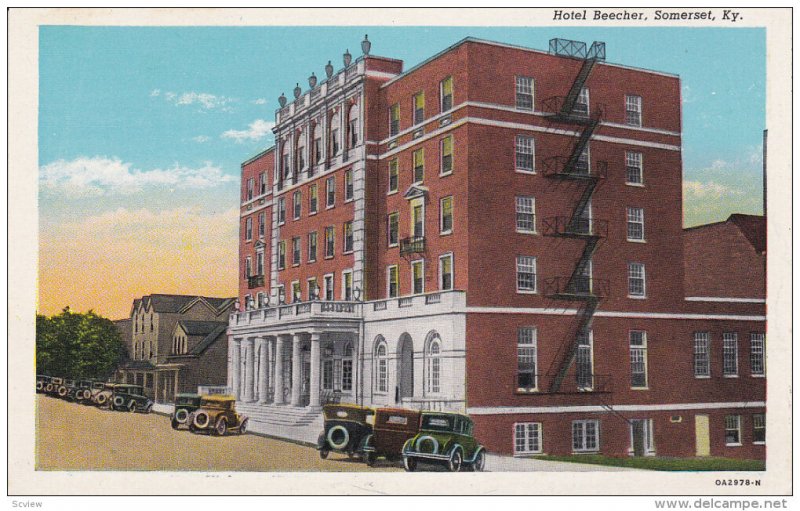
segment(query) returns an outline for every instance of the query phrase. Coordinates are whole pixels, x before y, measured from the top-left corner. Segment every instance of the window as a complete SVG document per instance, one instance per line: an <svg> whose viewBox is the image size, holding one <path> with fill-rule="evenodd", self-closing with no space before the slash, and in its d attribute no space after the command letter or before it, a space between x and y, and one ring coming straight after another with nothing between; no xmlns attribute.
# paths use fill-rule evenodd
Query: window
<svg viewBox="0 0 800 511"><path fill-rule="evenodd" d="M441 364L441 343L437 335L429 343L425 355L425 387L424 389L426 394L436 394L441 391L440 386Z"/></svg>
<svg viewBox="0 0 800 511"><path fill-rule="evenodd" d="M420 124L424 119L424 109L425 101L424 92L420 92L413 96L414 115L414 124Z"/></svg>
<svg viewBox="0 0 800 511"><path fill-rule="evenodd" d="M518 196L516 198L516 231L522 233L536 233L535 222L535 201L534 197Z"/></svg>
<svg viewBox="0 0 800 511"><path fill-rule="evenodd" d="M266 225L265 218L265 214L266 213L262 212L258 214L258 234L259 238L264 238L265 234L265 229Z"/></svg>
<svg viewBox="0 0 800 511"><path fill-rule="evenodd" d="M514 423L514 455L520 455L542 453L542 427L541 423Z"/></svg>
<svg viewBox="0 0 800 511"><path fill-rule="evenodd" d="M358 105L353 105L350 109L348 125L349 145L350 148L354 148L358 143L359 138L358 127Z"/></svg>
<svg viewBox="0 0 800 511"><path fill-rule="evenodd" d="M532 391L537 389L538 382L537 365L537 329L533 327L523 327L518 329L517 350L517 360L518 364L517 377L517 388L524 391Z"/></svg>
<svg viewBox="0 0 800 511"><path fill-rule="evenodd" d="M533 79L529 77L517 76L516 79L516 108L523 110L533 110Z"/></svg>
<svg viewBox="0 0 800 511"><path fill-rule="evenodd" d="M346 270L342 272L342 299L345 301L353 301L353 277L352 270Z"/></svg>
<svg viewBox="0 0 800 511"><path fill-rule="evenodd" d="M635 454L636 431L638 430L643 437L642 441L644 449L644 455L654 455L655 453L653 426L653 419L632 419L629 421L630 427L630 443L629 454Z"/></svg>
<svg viewBox="0 0 800 511"><path fill-rule="evenodd" d="M766 431L765 414L762 413L758 414L753 414L752 418L753 424L753 444L764 444L766 439Z"/></svg>
<svg viewBox="0 0 800 511"><path fill-rule="evenodd" d="M628 263L628 297L646 297L645 274L645 266L641 263Z"/></svg>
<svg viewBox="0 0 800 511"><path fill-rule="evenodd" d="M326 179L326 204L327 208L332 208L335 204L336 185L334 175Z"/></svg>
<svg viewBox="0 0 800 511"><path fill-rule="evenodd" d="M396 298L399 294L399 280L398 265L392 265L387 268L387 298Z"/></svg>
<svg viewBox="0 0 800 511"><path fill-rule="evenodd" d="M284 285L281 284L276 287L277 291L277 295L279 304L285 304L286 302L286 298ZM247 300L249 301L249 294Z"/></svg>
<svg viewBox="0 0 800 511"><path fill-rule="evenodd" d="M421 183L424 178L424 150L425 149L421 148L413 152L413 179L414 183Z"/></svg>
<svg viewBox="0 0 800 511"><path fill-rule="evenodd" d="M590 147L589 142L587 142L577 160L575 164L574 170L576 174L584 175L585 176L590 174Z"/></svg>
<svg viewBox="0 0 800 511"><path fill-rule="evenodd" d="M741 415L727 415L725 418L725 440L726 446L741 446Z"/></svg>
<svg viewBox="0 0 800 511"><path fill-rule="evenodd" d="M452 196L441 198L440 203L440 234L448 234L452 233L453 225L453 200Z"/></svg>
<svg viewBox="0 0 800 511"><path fill-rule="evenodd" d="M334 256L335 250L335 229L333 226L325 227L325 257L330 258Z"/></svg>
<svg viewBox="0 0 800 511"><path fill-rule="evenodd" d="M723 333L723 375L727 377L733 377L738 375L738 337L736 333Z"/></svg>
<svg viewBox="0 0 800 511"><path fill-rule="evenodd" d="M248 201L253 199L254 193L255 184L253 178L249 178L247 181L246 188L246 200Z"/></svg>
<svg viewBox="0 0 800 511"><path fill-rule="evenodd" d="M323 390L333 390L333 374L334 364L332 359L328 359L323 361L322 368L322 386Z"/></svg>
<svg viewBox="0 0 800 511"><path fill-rule="evenodd" d="M252 270L252 259L249 255L245 260L245 278L249 278L253 275Z"/></svg>
<svg viewBox="0 0 800 511"><path fill-rule="evenodd" d="M292 237L292 265L299 265L301 261L301 248L300 237Z"/></svg>
<svg viewBox="0 0 800 511"><path fill-rule="evenodd" d="M313 156L315 164L319 164L322 160L322 155L323 151L322 144L322 126L318 122L315 126L314 131L313 150L314 154Z"/></svg>
<svg viewBox="0 0 800 511"><path fill-rule="evenodd" d="M352 391L353 383L353 371L352 348L349 344L345 347L344 353L345 357L342 361L341 386L343 391Z"/></svg>
<svg viewBox="0 0 800 511"><path fill-rule="evenodd" d="M448 77L440 82L440 97L441 101L440 105L441 109L441 112L445 112L451 109L453 105L453 81L452 77Z"/></svg>
<svg viewBox="0 0 800 511"><path fill-rule="evenodd" d="M424 202L420 199L416 199L411 202L411 224L412 230L411 234L413 238L418 239L424 237Z"/></svg>
<svg viewBox="0 0 800 511"><path fill-rule="evenodd" d="M627 210L627 241L640 241L644 240L644 214L642 208L628 207Z"/></svg>
<svg viewBox="0 0 800 511"><path fill-rule="evenodd" d="M765 348L765 337L763 333L751 333L750 359L751 375L756 376L764 376L765 374L764 354Z"/></svg>
<svg viewBox="0 0 800 511"><path fill-rule="evenodd" d="M576 381L577 385L580 390L593 390L593 331L584 331L578 333L577 338L576 363Z"/></svg>
<svg viewBox="0 0 800 511"><path fill-rule="evenodd" d="M353 170L348 170L344 172L345 192L345 202L353 200L354 196L353 177Z"/></svg>
<svg viewBox="0 0 800 511"><path fill-rule="evenodd" d="M261 292L257 293L256 298L257 308L261 309L262 308L266 307L267 303L267 298L265 293L264 292Z"/></svg>
<svg viewBox="0 0 800 511"><path fill-rule="evenodd" d="M339 153L340 149L340 132L339 128L340 124L340 119L338 114L334 114L330 120L330 156L335 156Z"/></svg>
<svg viewBox="0 0 800 511"><path fill-rule="evenodd" d="M278 224L281 225L285 223L286 217L286 212L285 197L280 197L278 200Z"/></svg>
<svg viewBox="0 0 800 511"><path fill-rule="evenodd" d="M343 223L343 253L349 253L353 251L353 230L352 221Z"/></svg>
<svg viewBox="0 0 800 511"><path fill-rule="evenodd" d="M291 285L292 291L292 302L298 302L302 301L302 293L299 281L292 281Z"/></svg>
<svg viewBox="0 0 800 511"><path fill-rule="evenodd" d="M381 340L377 344L375 348L375 391L384 393L388 391L388 369L387 350L385 342Z"/></svg>
<svg viewBox="0 0 800 511"><path fill-rule="evenodd" d="M453 169L453 137L451 135L441 139L440 144L441 163L440 166L440 175L446 175L452 173Z"/></svg>
<svg viewBox="0 0 800 511"><path fill-rule="evenodd" d="M534 166L534 139L528 136L518 135L516 138L516 160L515 167L517 171L532 173L535 171Z"/></svg>
<svg viewBox="0 0 800 511"><path fill-rule="evenodd" d="M446 254L439 257L439 288L444 291L453 289L453 256L451 252L450 254Z"/></svg>
<svg viewBox="0 0 800 511"><path fill-rule="evenodd" d="M309 189L309 215L317 213L318 207L318 191L317 184L312 184Z"/></svg>
<svg viewBox="0 0 800 511"><path fill-rule="evenodd" d="M334 301L334 274L326 274L324 277L324 299L327 301Z"/></svg>
<svg viewBox="0 0 800 511"><path fill-rule="evenodd" d="M256 255L256 274L260 276L264 275L264 252L262 251L258 251Z"/></svg>
<svg viewBox="0 0 800 511"><path fill-rule="evenodd" d="M576 100L575 104L573 108L573 114L581 116L589 116L589 91L587 87L583 87L580 92Z"/></svg>
<svg viewBox="0 0 800 511"><path fill-rule="evenodd" d="M396 158L389 162L389 178L388 193L398 192L398 159Z"/></svg>
<svg viewBox="0 0 800 511"><path fill-rule="evenodd" d="M259 181L260 189L259 194L262 195L266 193L267 191L267 182L266 173L262 172L259 176Z"/></svg>
<svg viewBox="0 0 800 511"><path fill-rule="evenodd" d="M281 270L285 268L286 258L286 241L280 241L278 245L278 269Z"/></svg>
<svg viewBox="0 0 800 511"><path fill-rule="evenodd" d="M307 261L312 262L316 261L317 253L317 232L315 231L308 234L308 252Z"/></svg>
<svg viewBox="0 0 800 511"><path fill-rule="evenodd" d="M297 172L298 174L304 170L306 165L305 158L305 135L301 135L299 142L298 140L297 155Z"/></svg>
<svg viewBox="0 0 800 511"><path fill-rule="evenodd" d="M627 151L625 153L626 177L626 184L632 184L639 185L643 184L643 177L642 154L643 153Z"/></svg>
<svg viewBox="0 0 800 511"><path fill-rule="evenodd" d="M400 128L400 106L396 103L390 107L390 136L398 135Z"/></svg>
<svg viewBox="0 0 800 511"><path fill-rule="evenodd" d="M709 339L709 332L695 332L694 337L694 373L695 377L710 377Z"/></svg>
<svg viewBox="0 0 800 511"><path fill-rule="evenodd" d="M518 256L516 264L517 282L517 292L527 292L536 293L536 257L526 256Z"/></svg>
<svg viewBox="0 0 800 511"><path fill-rule="evenodd" d="M573 451L578 452L595 452L599 450L599 420L577 420L572 422Z"/></svg>
<svg viewBox="0 0 800 511"><path fill-rule="evenodd" d="M285 179L288 177L291 171L291 166L290 157L288 152L283 154L281 159L282 171L282 178ZM287 151L288 149L288 143L285 143L284 145Z"/></svg>
<svg viewBox="0 0 800 511"><path fill-rule="evenodd" d="M245 240L249 241L252 240L253 229L252 228L252 217L247 217L245 223Z"/></svg>
<svg viewBox="0 0 800 511"><path fill-rule="evenodd" d="M629 331L630 354L631 374L631 386L634 388L646 388L648 384L647 379L647 343L646 332L642 331Z"/></svg>
<svg viewBox="0 0 800 511"><path fill-rule="evenodd" d="M626 119L626 124L632 126L642 126L642 99L640 96L632 95L626 95L625 99Z"/></svg>
<svg viewBox="0 0 800 511"><path fill-rule="evenodd" d="M293 193L293 219L296 220L300 218L301 214L302 200L301 196L301 192L298 190Z"/></svg>
<svg viewBox="0 0 800 511"><path fill-rule="evenodd" d="M394 247L398 245L398 231L399 213L395 212L388 215L388 226L387 230L388 240L388 247Z"/></svg>
<svg viewBox="0 0 800 511"><path fill-rule="evenodd" d="M424 260L416 260L411 263L412 271L412 294L420 294L424 293Z"/></svg>
<svg viewBox="0 0 800 511"><path fill-rule="evenodd" d="M316 278L309 278L307 280L308 294L309 300L319 299L319 290Z"/></svg>

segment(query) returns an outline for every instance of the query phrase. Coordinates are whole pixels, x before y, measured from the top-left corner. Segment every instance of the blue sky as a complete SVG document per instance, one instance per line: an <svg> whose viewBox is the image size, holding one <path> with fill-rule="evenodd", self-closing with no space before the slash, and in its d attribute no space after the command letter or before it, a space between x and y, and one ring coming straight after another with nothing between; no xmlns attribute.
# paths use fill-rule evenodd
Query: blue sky
<svg viewBox="0 0 800 511"><path fill-rule="evenodd" d="M66 233L82 233L107 250L108 254L87 253L73 260L60 249L58 259L48 260L42 246L42 273L64 271L65 262L77 269L87 267L86 258L121 275L163 253L162 246L190 247L194 269L180 256L154 273L176 272L175 281L164 284L172 293L197 284L197 272L223 272L222 286L234 293L237 269L226 258L236 253L236 216L240 163L272 143L270 127L280 93L290 96L297 81L305 91L310 72L322 77L328 59L339 69L345 49L360 56L360 42L368 32L374 54L403 59L407 69L465 37L471 36L546 50L550 37L607 42L607 61L679 74L682 80L685 212L686 226L724 219L732 212L761 213L761 143L765 120L765 33L763 29L697 28L327 27L75 27L47 26L40 28L40 110L39 115L40 221L43 243L65 242ZM158 292L144 277L123 287L129 293ZM175 222L165 234L172 240L156 238L152 222ZM126 240L132 244L125 249L109 247ZM42 305L57 307L40 295Z"/></svg>

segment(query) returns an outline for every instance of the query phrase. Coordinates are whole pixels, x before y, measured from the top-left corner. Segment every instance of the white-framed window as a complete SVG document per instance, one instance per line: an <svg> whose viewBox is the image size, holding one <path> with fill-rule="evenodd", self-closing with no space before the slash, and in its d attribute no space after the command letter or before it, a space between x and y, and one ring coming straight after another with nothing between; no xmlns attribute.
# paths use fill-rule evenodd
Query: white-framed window
<svg viewBox="0 0 800 511"><path fill-rule="evenodd" d="M344 175L345 189L345 202L352 201L354 197L353 172L351 168L350 170L345 171Z"/></svg>
<svg viewBox="0 0 800 511"><path fill-rule="evenodd" d="M453 257L452 252L439 257L439 289L443 291L448 290L452 290L454 286Z"/></svg>
<svg viewBox="0 0 800 511"><path fill-rule="evenodd" d="M278 257L277 266L279 270L283 270L286 266L286 242L281 240L278 244Z"/></svg>
<svg viewBox="0 0 800 511"><path fill-rule="evenodd" d="M282 284L276 285L276 293L277 299L279 304L285 304L286 302L285 286ZM248 303L250 299L248 294L246 298L246 303Z"/></svg>
<svg viewBox="0 0 800 511"><path fill-rule="evenodd" d="M322 367L322 386L323 390L333 390L334 368L334 359L327 359L323 360Z"/></svg>
<svg viewBox="0 0 800 511"><path fill-rule="evenodd" d="M448 111L452 109L453 103L453 80L451 75L440 82L440 111L443 113Z"/></svg>
<svg viewBox="0 0 800 511"><path fill-rule="evenodd" d="M317 184L312 184L309 188L309 215L317 214L318 209L318 191Z"/></svg>
<svg viewBox="0 0 800 511"><path fill-rule="evenodd" d="M302 196L301 191L298 190L293 193L293 220L297 220L301 217L302 203Z"/></svg>
<svg viewBox="0 0 800 511"><path fill-rule="evenodd" d="M440 199L440 235L451 234L453 231L453 196L447 196Z"/></svg>
<svg viewBox="0 0 800 511"><path fill-rule="evenodd" d="M301 248L300 237L292 237L292 264L296 266L300 264L301 260Z"/></svg>
<svg viewBox="0 0 800 511"><path fill-rule="evenodd" d="M300 283L297 279L291 282L292 298L292 303L300 302L302 299L302 292Z"/></svg>
<svg viewBox="0 0 800 511"><path fill-rule="evenodd" d="M517 376L517 386L518 390L527 391L535 391L538 387L537 360L537 329L534 327L519 327L517 334L517 361L518 365Z"/></svg>
<svg viewBox="0 0 800 511"><path fill-rule="evenodd" d="M350 148L354 148L358 143L359 137L359 124L358 120L359 106L354 104L350 109L349 113L348 128L348 140Z"/></svg>
<svg viewBox="0 0 800 511"><path fill-rule="evenodd" d="M308 255L307 262L315 262L317 257L317 231L312 232L308 233Z"/></svg>
<svg viewBox="0 0 800 511"><path fill-rule="evenodd" d="M765 444L766 436L766 429L765 414L761 413L752 415L753 435L753 444L761 445Z"/></svg>
<svg viewBox="0 0 800 511"><path fill-rule="evenodd" d="M334 114L330 120L330 156L335 156L339 154L341 148L340 139L340 132L339 128L340 124L340 119L338 114Z"/></svg>
<svg viewBox="0 0 800 511"><path fill-rule="evenodd" d="M441 341L439 337L435 335L428 343L425 353L425 385L424 390L426 395L437 394L441 391L440 385L441 377Z"/></svg>
<svg viewBox="0 0 800 511"><path fill-rule="evenodd" d="M425 235L425 207L424 200L417 198L419 199L414 199L410 202L411 226L411 236L415 239L423 238Z"/></svg>
<svg viewBox="0 0 800 511"><path fill-rule="evenodd" d="M400 130L400 106L397 102L390 107L390 136L394 136L398 134Z"/></svg>
<svg viewBox="0 0 800 511"><path fill-rule="evenodd" d="M625 151L626 180L626 184L637 185L643 185L643 173L642 152Z"/></svg>
<svg viewBox="0 0 800 511"><path fill-rule="evenodd" d="M536 234L535 209L535 198L528 196L516 196L516 232L531 234Z"/></svg>
<svg viewBox="0 0 800 511"><path fill-rule="evenodd" d="M588 332L579 332L577 335L577 345L575 358L576 370L576 381L578 389L584 391L590 391L594 388L593 359L593 331L589 330Z"/></svg>
<svg viewBox="0 0 800 511"><path fill-rule="evenodd" d="M353 270L342 270L342 300L347 301L353 301Z"/></svg>
<svg viewBox="0 0 800 511"><path fill-rule="evenodd" d="M440 144L440 175L450 175L453 171L453 135L449 135L441 139Z"/></svg>
<svg viewBox="0 0 800 511"><path fill-rule="evenodd" d="M516 135L515 154L515 168L518 172L531 173L535 173L534 153L535 154L533 137L521 135Z"/></svg>
<svg viewBox="0 0 800 511"><path fill-rule="evenodd" d="M317 281L315 277L307 278L307 287L309 300L314 300L312 299L318 298L318 293L319 291Z"/></svg>
<svg viewBox="0 0 800 511"><path fill-rule="evenodd" d="M346 254L353 252L354 248L354 244L353 229L352 221L348 221L343 224L343 253Z"/></svg>
<svg viewBox="0 0 800 511"><path fill-rule="evenodd" d="M334 274L330 273L323 276L324 296L324 301L333 301L335 296L334 281Z"/></svg>
<svg viewBox="0 0 800 511"><path fill-rule="evenodd" d="M536 257L528 256L517 256L516 263L516 271L517 293L537 293L536 264Z"/></svg>
<svg viewBox="0 0 800 511"><path fill-rule="evenodd" d="M414 151L412 156L413 160L413 183L417 184L421 183L424 179L424 171L425 161L424 148L421 148Z"/></svg>
<svg viewBox="0 0 800 511"><path fill-rule="evenodd" d="M314 164L318 164L322 161L323 151L322 139L323 135L322 126L318 121L315 125L313 133L313 158Z"/></svg>
<svg viewBox="0 0 800 511"><path fill-rule="evenodd" d="M335 180L335 176L330 176L326 181L326 207L331 208L335 206L336 185Z"/></svg>
<svg viewBox="0 0 800 511"><path fill-rule="evenodd" d="M424 293L424 260L416 260L411 263L412 273L412 294L420 294Z"/></svg>
<svg viewBox="0 0 800 511"><path fill-rule="evenodd" d="M387 229L388 247L394 247L398 246L399 240L399 213L393 212L388 215L387 220Z"/></svg>
<svg viewBox="0 0 800 511"><path fill-rule="evenodd" d="M278 200L278 224L283 225L286 220L286 210L285 197L281 196Z"/></svg>
<svg viewBox="0 0 800 511"><path fill-rule="evenodd" d="M381 338L376 344L374 352L375 376L375 392L384 393L388 392L388 366L387 347L385 342Z"/></svg>
<svg viewBox="0 0 800 511"><path fill-rule="evenodd" d="M343 351L344 358L342 359L341 382L341 387L343 391L352 391L353 387L353 350L352 346L349 342L345 347Z"/></svg>
<svg viewBox="0 0 800 511"><path fill-rule="evenodd" d="M531 422L529 423L514 423L514 455L538 454L542 453L542 423Z"/></svg>
<svg viewBox="0 0 800 511"><path fill-rule="evenodd" d="M515 76L516 94L515 105L517 109L524 110L533 110L534 102L534 81L532 77L519 76Z"/></svg>
<svg viewBox="0 0 800 511"><path fill-rule="evenodd" d="M297 172L298 174L304 170L306 166L305 155L305 133L300 135L298 140L297 151Z"/></svg>
<svg viewBox="0 0 800 511"><path fill-rule="evenodd" d="M572 444L574 452L595 452L599 451L600 441L599 420L593 419L591 420L578 420L572 421Z"/></svg>
<svg viewBox="0 0 800 511"><path fill-rule="evenodd" d="M264 260L264 250L258 250L256 254L256 275L263 276L265 271Z"/></svg>
<svg viewBox="0 0 800 511"><path fill-rule="evenodd" d="M255 185L254 178L250 178L247 180L246 191L246 200L249 201L253 199Z"/></svg>
<svg viewBox="0 0 800 511"><path fill-rule="evenodd" d="M245 278L249 278L253 275L252 270L252 260L251 256L247 256L245 260Z"/></svg>
<svg viewBox="0 0 800 511"><path fill-rule="evenodd" d="M399 162L397 158L393 158L395 159L390 160L388 170L388 190L387 194L395 193L398 191L399 181Z"/></svg>
<svg viewBox="0 0 800 511"><path fill-rule="evenodd" d="M751 333L750 338L751 343L750 346L750 367L752 376L765 376L765 335L762 333Z"/></svg>
<svg viewBox="0 0 800 511"><path fill-rule="evenodd" d="M252 221L252 217L247 217L245 221L245 240L247 241L251 241L252 239L253 232Z"/></svg>
<svg viewBox="0 0 800 511"><path fill-rule="evenodd" d="M266 174L267 173L263 172L259 174L259 183L260 189L259 194L262 195L266 194L267 190L267 181Z"/></svg>
<svg viewBox="0 0 800 511"><path fill-rule="evenodd" d="M645 239L644 228L644 215L643 208L633 207L627 207L627 241L642 241Z"/></svg>
<svg viewBox="0 0 800 511"><path fill-rule="evenodd" d="M629 333L630 355L631 377L631 384L632 388L648 388L647 367L647 335L645 331L637 330L631 330Z"/></svg>
<svg viewBox="0 0 800 511"><path fill-rule="evenodd" d="M706 378L710 377L710 358L709 354L710 342L710 337L708 332L694 332L694 357L693 361L694 373L695 378Z"/></svg>
<svg viewBox="0 0 800 511"><path fill-rule="evenodd" d="M334 226L329 226L325 228L325 258L332 258L335 253L335 230Z"/></svg>
<svg viewBox="0 0 800 511"><path fill-rule="evenodd" d="M726 446L742 446L741 427L741 415L725 415L725 442Z"/></svg>
<svg viewBox="0 0 800 511"><path fill-rule="evenodd" d="M589 107L590 103L589 98L589 88L583 87L580 92L576 100L575 104L573 108L573 114L583 116L589 116Z"/></svg>
<svg viewBox="0 0 800 511"><path fill-rule="evenodd" d="M266 224L265 218L265 214L266 213L262 212L258 214L258 234L259 238L264 238L265 234Z"/></svg>
<svg viewBox="0 0 800 511"><path fill-rule="evenodd" d="M578 174L585 175L590 175L590 142L587 142L577 160L575 163L574 172Z"/></svg>
<svg viewBox="0 0 800 511"><path fill-rule="evenodd" d="M387 298L394 298L399 296L399 269L397 265L391 265L387 267Z"/></svg>
<svg viewBox="0 0 800 511"><path fill-rule="evenodd" d="M625 98L626 124L632 126L642 126L642 100L641 96L635 95L626 95Z"/></svg>
<svg viewBox="0 0 800 511"><path fill-rule="evenodd" d="M646 288L645 265L641 263L628 263L628 296L640 298L646 296Z"/></svg>
<svg viewBox="0 0 800 511"><path fill-rule="evenodd" d="M635 431L638 429L643 436L644 454L647 455L655 455L654 437L653 428L654 423L653 419L631 419L629 423L630 441L629 453L635 453Z"/></svg>
<svg viewBox="0 0 800 511"><path fill-rule="evenodd" d="M258 292L256 296L256 301L258 310L259 309L263 308L267 305L266 302L266 293L264 292Z"/></svg>
<svg viewBox="0 0 800 511"><path fill-rule="evenodd" d="M422 123L424 119L425 97L424 92L419 92L413 96L413 113L414 111L413 119L415 125Z"/></svg>
<svg viewBox="0 0 800 511"><path fill-rule="evenodd" d="M738 376L738 335L734 332L725 332L723 335L723 376L728 377L733 377Z"/></svg>

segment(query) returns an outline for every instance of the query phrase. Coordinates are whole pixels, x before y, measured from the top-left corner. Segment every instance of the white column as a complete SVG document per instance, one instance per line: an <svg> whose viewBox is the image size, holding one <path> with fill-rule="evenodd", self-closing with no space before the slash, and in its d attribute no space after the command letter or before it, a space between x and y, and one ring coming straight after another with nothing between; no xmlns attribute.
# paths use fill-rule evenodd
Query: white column
<svg viewBox="0 0 800 511"><path fill-rule="evenodd" d="M310 363L310 401L309 405L313 407L321 405L320 396L321 348L320 343L320 333L312 333L310 347L311 352Z"/></svg>
<svg viewBox="0 0 800 511"><path fill-rule="evenodd" d="M300 406L302 381L301 354L301 338L299 334L293 334L292 357L292 377L291 400L291 406Z"/></svg>
<svg viewBox="0 0 800 511"><path fill-rule="evenodd" d="M284 404L283 393L283 381L284 377L283 370L283 359L282 354L285 342L283 336L278 336L276 340L275 370L274 373L274 391L273 404Z"/></svg>
<svg viewBox="0 0 800 511"><path fill-rule="evenodd" d="M241 339L233 339L232 360L231 364L232 374L232 390L233 394L237 400L240 398L240 378L241 380L240 372L241 368L240 355L241 354L240 349Z"/></svg>
<svg viewBox="0 0 800 511"><path fill-rule="evenodd" d="M258 388L258 402L261 404L267 403L268 381L267 377L270 372L268 365L268 353L267 346L270 341L264 337L258 338L259 350L259 367Z"/></svg>
<svg viewBox="0 0 800 511"><path fill-rule="evenodd" d="M243 343L245 351L245 370L244 393L244 401L251 402L254 400L253 392L255 379L254 376L254 338L246 338Z"/></svg>

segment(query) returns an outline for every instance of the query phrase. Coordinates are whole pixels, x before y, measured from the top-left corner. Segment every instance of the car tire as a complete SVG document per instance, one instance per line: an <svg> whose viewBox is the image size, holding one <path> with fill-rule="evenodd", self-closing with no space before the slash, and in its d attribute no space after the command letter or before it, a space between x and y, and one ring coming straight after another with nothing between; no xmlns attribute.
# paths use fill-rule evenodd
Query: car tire
<svg viewBox="0 0 800 511"><path fill-rule="evenodd" d="M217 423L213 431L216 436L223 436L226 434L227 430L227 422L225 418L221 418Z"/></svg>
<svg viewBox="0 0 800 511"><path fill-rule="evenodd" d="M348 430L344 426L340 425L334 425L329 431L327 435L327 439L330 446L337 450L342 450L346 448L350 441L350 435ZM343 436L340 442L336 442L333 436L340 432Z"/></svg>
<svg viewBox="0 0 800 511"><path fill-rule="evenodd" d="M329 450L324 448L319 450L319 454L321 459L327 459L327 458L329 454Z"/></svg>
<svg viewBox="0 0 800 511"><path fill-rule="evenodd" d="M249 419L245 418L242 422L239 428L239 434L241 435L246 434L249 423Z"/></svg>
<svg viewBox="0 0 800 511"><path fill-rule="evenodd" d="M124 406L125 402L124 398L123 397L118 395L113 398L112 404L112 408L116 410L116 409Z"/></svg>
<svg viewBox="0 0 800 511"><path fill-rule="evenodd" d="M172 417L171 422L172 429L176 430L180 428L179 427L180 423L175 419L173 418Z"/></svg>
<svg viewBox="0 0 800 511"><path fill-rule="evenodd" d="M45 392L50 393L53 391L53 385L52 383L48 383L45 387Z"/></svg>
<svg viewBox="0 0 800 511"><path fill-rule="evenodd" d="M199 412L192 418L192 422L198 429L202 429L207 427L210 423L210 416L205 412Z"/></svg>
<svg viewBox="0 0 800 511"><path fill-rule="evenodd" d="M67 390L66 386L62 386L58 388L58 395L60 398L64 398L66 397L68 393L68 388Z"/></svg>
<svg viewBox="0 0 800 511"><path fill-rule="evenodd" d="M450 472L457 472L461 471L463 464L463 457L460 449L457 447L453 449L453 450L447 463L447 467Z"/></svg>
<svg viewBox="0 0 800 511"><path fill-rule="evenodd" d="M96 398L96 404L100 406L102 406L106 403L108 395L107 397L105 394L98 394Z"/></svg>
<svg viewBox="0 0 800 511"><path fill-rule="evenodd" d="M137 410L137 403L133 400L132 400L128 403L127 410L130 412L135 413Z"/></svg>
<svg viewBox="0 0 800 511"><path fill-rule="evenodd" d="M186 423L189 415L186 409L180 409L175 412L174 417L175 420L180 423Z"/></svg>
<svg viewBox="0 0 800 511"><path fill-rule="evenodd" d="M372 467L373 467L377 459L377 454L374 452L370 451L365 454L365 462L367 466Z"/></svg>
<svg viewBox="0 0 800 511"><path fill-rule="evenodd" d="M414 458L405 456L403 460L403 465L406 472L412 472L416 471L417 467L417 460Z"/></svg>
<svg viewBox="0 0 800 511"><path fill-rule="evenodd" d="M469 470L476 472L480 472L484 471L486 459L485 452L482 448L477 454L474 461L469 465Z"/></svg>
<svg viewBox="0 0 800 511"><path fill-rule="evenodd" d="M40 381L36 383L36 388L37 392L41 392L44 388L44 383Z"/></svg>

